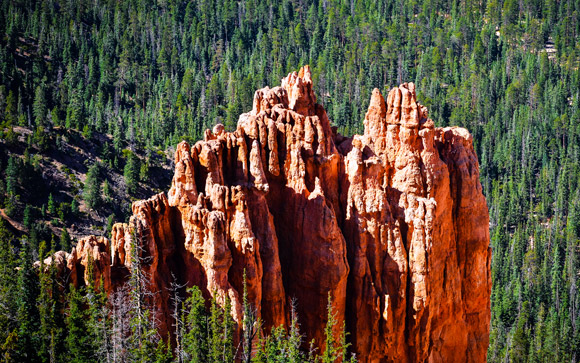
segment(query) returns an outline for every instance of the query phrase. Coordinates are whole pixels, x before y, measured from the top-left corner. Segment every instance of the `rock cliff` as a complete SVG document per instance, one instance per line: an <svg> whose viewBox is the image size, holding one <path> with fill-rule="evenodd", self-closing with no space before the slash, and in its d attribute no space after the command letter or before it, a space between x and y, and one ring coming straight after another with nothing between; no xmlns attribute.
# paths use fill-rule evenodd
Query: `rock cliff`
<svg viewBox="0 0 580 363"><path fill-rule="evenodd" d="M245 269L250 302L256 307L267 328L288 323L291 300L296 298L301 329L310 338L323 343L327 298L330 294L339 320L345 320L355 352L361 361L434 362L486 361L490 317L490 282L489 216L479 179L479 168L470 133L461 127L437 128L428 117L426 108L417 103L413 83L393 88L386 98L375 88L364 122L364 134L348 138L335 133L322 106L317 103L308 66L283 78L281 86L256 91L251 111L240 116L235 132L225 132L221 124L205 132L205 138L194 145L179 143L175 155L175 172L170 191L135 203L129 224L115 224L111 238L89 237L82 239L70 254L60 253L57 259L76 285L86 283L88 263L94 263L94 277L103 279L107 291L113 291L127 276L131 268L131 239L135 240L148 257L145 268L150 277L162 330L171 328L169 288L172 281L202 287L207 297L214 293L222 304L227 293L233 303L234 319L241 321L242 276Z"/></svg>

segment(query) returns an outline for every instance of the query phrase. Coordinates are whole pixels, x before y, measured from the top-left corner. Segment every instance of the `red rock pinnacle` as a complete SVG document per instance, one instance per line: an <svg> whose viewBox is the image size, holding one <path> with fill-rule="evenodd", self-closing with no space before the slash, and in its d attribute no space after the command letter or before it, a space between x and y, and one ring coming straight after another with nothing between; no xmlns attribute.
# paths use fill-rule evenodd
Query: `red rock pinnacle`
<svg viewBox="0 0 580 363"><path fill-rule="evenodd" d="M95 264L96 278L103 276L106 290L111 291L123 281L130 268L130 241L135 235L151 258L145 269L149 272L163 330L171 328L168 288L174 274L181 283L200 285L207 295L215 293L222 304L227 294L232 301L235 320L241 322L242 274L246 271L249 297L268 328L288 323L291 299L296 298L302 331L310 338L323 343L327 297L330 293L339 320L344 320L358 358L364 362L392 361L475 362L486 361L490 315L490 282L489 216L479 179L479 168L470 133L462 128L436 128L428 117L426 108L417 103L413 82L391 89L386 100L375 88L364 122L365 135L348 138L333 134L326 112L316 101L308 65L282 79L281 87L258 89L251 112L241 115L235 132L225 132L220 124L193 146L180 142L175 153L175 174L167 198L164 193L134 204L130 223L114 225L111 243L105 238L87 237L70 253L58 256L76 284L82 284L89 259Z"/></svg>

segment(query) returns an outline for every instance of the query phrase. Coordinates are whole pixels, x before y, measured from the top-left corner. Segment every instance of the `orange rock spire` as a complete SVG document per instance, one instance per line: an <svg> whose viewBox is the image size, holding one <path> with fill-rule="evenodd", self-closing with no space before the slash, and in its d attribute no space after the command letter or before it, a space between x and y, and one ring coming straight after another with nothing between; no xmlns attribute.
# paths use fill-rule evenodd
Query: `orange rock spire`
<svg viewBox="0 0 580 363"><path fill-rule="evenodd" d="M104 238L86 237L69 253L56 256L76 284L85 283L88 261L95 262L95 278L103 277L107 291L113 291L130 273L130 240L136 236L150 258L145 268L151 276L151 288L158 292L154 297L163 331L171 328L168 288L174 275L180 283L200 286L208 296L215 293L222 304L227 294L233 303L234 319L241 322L242 275L246 271L249 300L257 309L267 328L288 323L291 300L296 298L302 331L310 338L323 343L327 298L330 293L339 320L345 320L357 356L361 362L395 361L478 362L486 360L490 314L490 257L487 207L479 180L479 168L470 133L462 128L436 128L428 117L426 108L417 103L413 82L391 89L386 100L375 88L364 122L365 135L346 138L333 132L324 108L315 101L310 70L307 66L283 79L281 87L258 89L251 112L241 115L235 132L225 132L220 124L193 146L180 142L175 153L175 173L169 195L159 194L148 200L134 203L130 224L115 224L111 242Z"/></svg>

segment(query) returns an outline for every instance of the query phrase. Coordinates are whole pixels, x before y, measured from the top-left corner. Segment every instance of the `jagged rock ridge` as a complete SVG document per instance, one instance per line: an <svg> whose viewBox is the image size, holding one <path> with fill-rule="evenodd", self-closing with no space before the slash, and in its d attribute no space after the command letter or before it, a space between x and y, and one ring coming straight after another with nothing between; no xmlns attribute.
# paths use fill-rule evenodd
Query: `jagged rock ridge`
<svg viewBox="0 0 580 363"><path fill-rule="evenodd" d="M171 329L169 286L174 276L181 283L201 286L207 296L215 293L223 304L226 294L232 299L234 319L241 321L242 277L245 269L250 303L256 306L267 328L288 323L291 300L296 298L302 331L310 338L323 343L327 296L331 296L339 319L345 319L356 354L362 362L389 361L486 361L490 314L490 281L489 216L479 180L479 168L470 133L463 128L436 128L428 117L426 108L417 103L412 82L391 89L386 100L375 88L364 122L365 135L348 138L335 133L322 106L317 103L308 66L283 78L281 87L264 88L255 92L252 111L241 115L235 132L226 132L220 124L193 146L180 142L175 153L175 172L169 195L161 194L133 204L133 215L128 224L115 224L111 238L85 237L69 254L61 252L55 258L76 284L85 284L87 265L93 262L95 279L103 278L107 291L112 291L126 279L130 269L131 239L136 237L150 258L145 268L150 275L162 330Z"/></svg>

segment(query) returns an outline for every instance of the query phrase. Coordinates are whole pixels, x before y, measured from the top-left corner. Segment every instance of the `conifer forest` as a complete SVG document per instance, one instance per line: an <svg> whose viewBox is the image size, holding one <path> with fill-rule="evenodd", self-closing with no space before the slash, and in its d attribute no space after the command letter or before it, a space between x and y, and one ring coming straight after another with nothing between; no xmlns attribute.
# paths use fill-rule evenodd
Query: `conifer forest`
<svg viewBox="0 0 580 363"><path fill-rule="evenodd" d="M331 123L343 135L361 134L372 91L376 86L384 95L401 82L415 82L418 101L427 107L436 126L458 125L470 130L480 167L480 179L490 215L491 279L491 320L487 359L491 362L580 362L580 39L580 0L221 0L4 0L0 2L0 358L7 362L319 362L356 361L344 322L336 320L329 300L325 350L315 349L300 329L300 315L292 314L291 324L263 332L252 305L244 299L242 336L229 311L194 287L173 295L175 334L170 338L159 335L148 299L147 274L133 273L124 288L108 296L98 284L78 287L64 283L48 257L61 250L68 251L86 234L109 237L114 223L128 221L132 202L169 189L173 171L173 154L179 141L194 143L219 122L233 132L240 114L252 109L255 89L278 84L289 73L309 64L317 100L326 110ZM140 271L140 258L132 259L133 271ZM332 329L343 331L337 340Z"/></svg>

